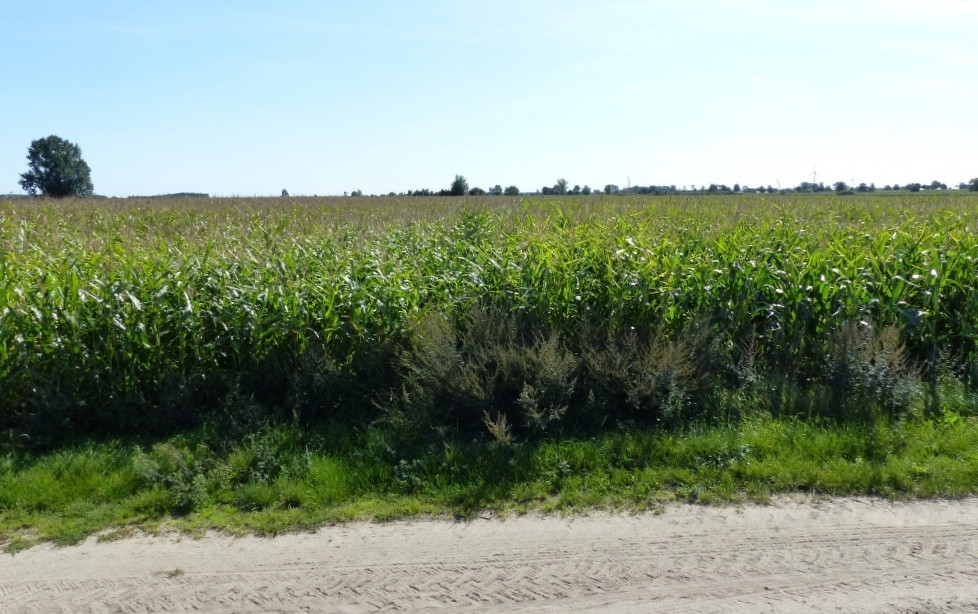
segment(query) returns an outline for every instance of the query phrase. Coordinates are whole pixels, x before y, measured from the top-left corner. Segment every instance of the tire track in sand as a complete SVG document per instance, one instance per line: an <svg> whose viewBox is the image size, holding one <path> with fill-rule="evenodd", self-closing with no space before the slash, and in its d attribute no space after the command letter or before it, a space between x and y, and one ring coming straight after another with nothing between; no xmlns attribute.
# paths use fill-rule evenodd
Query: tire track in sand
<svg viewBox="0 0 978 614"><path fill-rule="evenodd" d="M199 540L183 537L145 537L100 544L92 540L71 549L40 546L18 554L0 556L0 610L14 612L284 612L303 611L386 612L430 610L477 612L716 612L788 612L811 611L876 612L961 612L978 610L978 499L900 503L863 499L846 499L817 502L780 501L777 505L718 508L679 505L666 507L662 514L622 515L598 514L582 517L524 517L470 522L418 521L326 527L317 532L266 539L211 536Z"/></svg>

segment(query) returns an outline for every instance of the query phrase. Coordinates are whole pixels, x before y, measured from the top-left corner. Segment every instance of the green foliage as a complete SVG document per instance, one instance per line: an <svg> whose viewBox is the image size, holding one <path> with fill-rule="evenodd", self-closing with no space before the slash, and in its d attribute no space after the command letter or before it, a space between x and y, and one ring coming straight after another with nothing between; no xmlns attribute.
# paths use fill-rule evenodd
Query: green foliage
<svg viewBox="0 0 978 614"><path fill-rule="evenodd" d="M573 396L578 359L568 349L555 332L520 332L516 318L475 308L458 331L442 316L433 315L422 319L399 363L403 374L403 388L400 395L387 404L387 421L411 434L429 432L432 427L442 431L442 436L472 436L488 429L495 439L506 444L511 438L510 426L515 427L515 433L541 435L556 429Z"/></svg>
<svg viewBox="0 0 978 614"><path fill-rule="evenodd" d="M898 331L893 327L875 330L867 326L846 325L837 330L830 341L827 359L826 398L828 405L823 413L851 420L875 421L880 416L903 417L911 410L915 396L919 391L919 379L910 367L906 352L900 343Z"/></svg>
<svg viewBox="0 0 978 614"><path fill-rule="evenodd" d="M456 175L449 189L449 195L454 196L463 196L468 193L469 189L468 183L464 177L460 175Z"/></svg>
<svg viewBox="0 0 978 614"><path fill-rule="evenodd" d="M475 435L509 443L607 428L661 427L758 411L856 421L933 410L936 392L955 381L968 399L978 376L978 236L974 231L975 198L962 190L913 196L879 192L841 200L829 194L602 199L468 199L460 212L457 201L369 199L350 205L348 200L137 200L122 202L0 204L0 427L13 447L47 448L73 437L162 436L212 423L240 437L265 423L364 425L380 418L399 420L418 432Z"/></svg>
<svg viewBox="0 0 978 614"><path fill-rule="evenodd" d="M193 452L168 442L155 445L150 453L137 452L133 461L134 470L144 484L150 487L158 487L169 495L170 499L165 506L166 510L178 513L185 513L205 501L207 494L206 464L209 459L206 448L202 448Z"/></svg>
<svg viewBox="0 0 978 614"><path fill-rule="evenodd" d="M708 330L687 331L671 340L658 335L641 338L634 330L613 332L604 338L591 339L584 351L584 371L581 378L587 385L587 397L584 405L588 413L581 418L590 421L600 420L600 425L641 425L645 427L671 427L692 422L711 405L710 395L720 386L726 363L721 358Z"/></svg>
<svg viewBox="0 0 978 614"><path fill-rule="evenodd" d="M285 427L264 429L227 450L205 444L196 433L165 440L145 449L112 444L0 457L0 547L18 550L44 539L70 544L111 527L123 535L133 527L261 533L314 529L324 522L357 519L387 519L419 514L470 517L483 511L571 510L582 508L652 510L669 501L724 502L767 499L781 493L907 497L957 497L975 494L978 475L978 421L946 411L939 420L874 421L849 424L830 424L792 419L747 419L731 425L694 424L664 432L611 431L586 439L557 438L505 446L468 441L393 450L384 445L385 431L376 427L327 444L304 429Z"/></svg>
<svg viewBox="0 0 978 614"><path fill-rule="evenodd" d="M83 158L80 146L54 135L32 141L27 154L29 170L21 175L20 186L31 195L41 194L48 197L89 196L93 195L93 186L90 175L90 168Z"/></svg>

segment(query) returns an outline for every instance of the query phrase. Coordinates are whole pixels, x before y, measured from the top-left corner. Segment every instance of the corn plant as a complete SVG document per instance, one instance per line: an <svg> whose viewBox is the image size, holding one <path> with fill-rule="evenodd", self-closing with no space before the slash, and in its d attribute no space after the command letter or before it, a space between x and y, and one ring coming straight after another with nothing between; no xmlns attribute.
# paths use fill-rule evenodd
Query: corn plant
<svg viewBox="0 0 978 614"><path fill-rule="evenodd" d="M258 407L269 416L326 419L344 412L368 420L404 386L405 349L413 346L418 323L435 314L464 336L474 309L511 315L519 339L538 340L523 353L530 358L553 337L575 367L558 378L563 388L553 403L564 420L601 424L581 416L594 383L585 359L597 339L636 339L618 348L644 348L650 364L664 363L665 349L702 347L688 338L708 336L713 374L695 373L697 395L675 392L672 408L709 403L701 388L742 386L738 364L803 387L832 379L834 339L849 326L892 331L909 370L932 382L948 374L972 387L978 366L978 198L965 192L910 197L875 195L844 199L832 195L704 197L413 199L217 199L49 202L37 200L0 204L0 427L38 444L72 434L165 430L198 424L206 414ZM509 424L522 428L513 408L479 405L468 421L480 428L509 412ZM524 399L529 408L542 380L527 377ZM676 382L693 378L683 366ZM472 339L458 339L459 348L471 347Z"/></svg>

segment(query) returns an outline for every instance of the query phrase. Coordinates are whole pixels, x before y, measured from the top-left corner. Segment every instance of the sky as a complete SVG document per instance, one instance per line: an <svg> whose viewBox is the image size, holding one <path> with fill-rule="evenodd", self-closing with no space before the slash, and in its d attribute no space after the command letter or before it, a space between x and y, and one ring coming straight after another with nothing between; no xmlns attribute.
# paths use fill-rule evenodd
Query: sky
<svg viewBox="0 0 978 614"><path fill-rule="evenodd" d="M805 181L889 184L938 180L953 186L978 175L978 0L491 0L321 0L0 0L0 153L0 194L23 193L18 183L31 141L53 134L78 144L91 169L95 192L109 197L203 191L215 196L336 195L359 189L368 194L447 188L456 174L485 189L497 184L532 192L564 178L572 185L796 185Z"/></svg>

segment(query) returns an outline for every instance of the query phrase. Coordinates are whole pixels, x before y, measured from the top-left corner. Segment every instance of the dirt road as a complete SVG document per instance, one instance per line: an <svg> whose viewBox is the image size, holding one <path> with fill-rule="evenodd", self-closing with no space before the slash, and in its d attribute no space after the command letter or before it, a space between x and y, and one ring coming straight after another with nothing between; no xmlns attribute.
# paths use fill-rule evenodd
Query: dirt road
<svg viewBox="0 0 978 614"><path fill-rule="evenodd" d="M0 555L0 612L374 612L378 611L561 612L978 612L978 499L895 503L860 498L819 502L780 501L776 505L715 508L680 505L666 507L660 514L626 515L594 514L583 518L529 517L466 522L419 521L327 527L314 534L299 534L270 539L212 536L202 539L173 536L137 538L65 548L39 546L15 555Z"/></svg>

